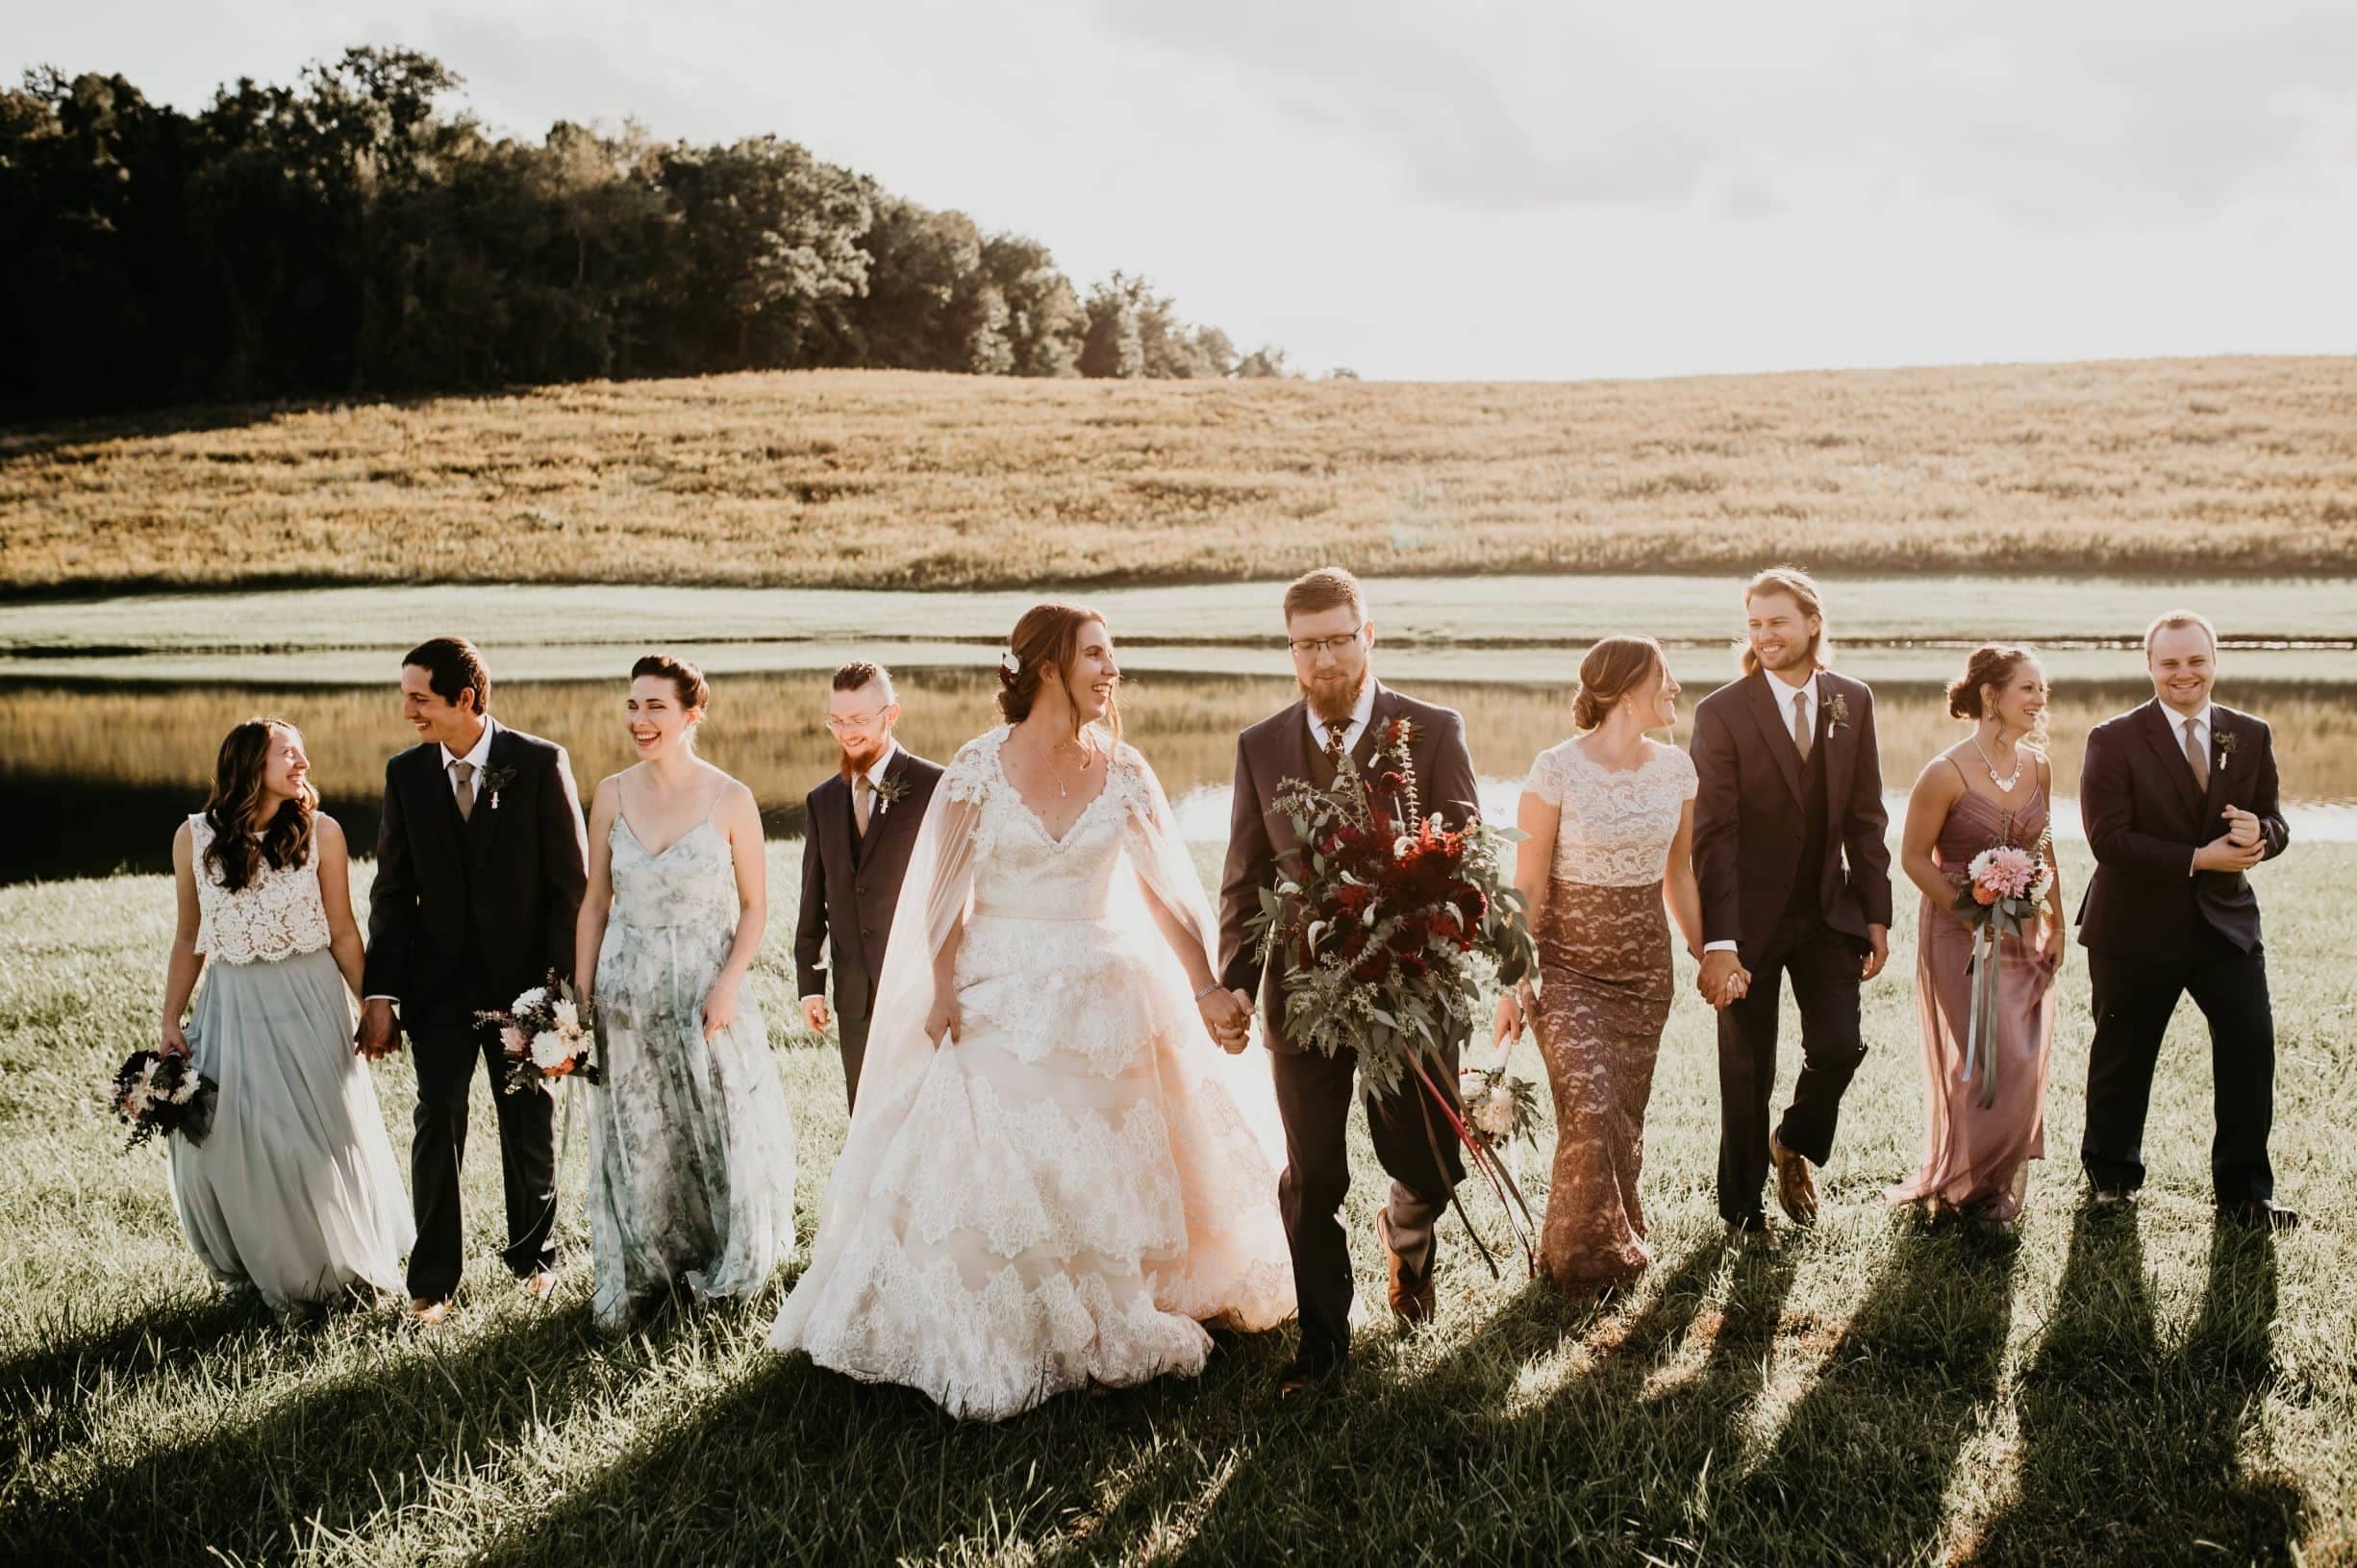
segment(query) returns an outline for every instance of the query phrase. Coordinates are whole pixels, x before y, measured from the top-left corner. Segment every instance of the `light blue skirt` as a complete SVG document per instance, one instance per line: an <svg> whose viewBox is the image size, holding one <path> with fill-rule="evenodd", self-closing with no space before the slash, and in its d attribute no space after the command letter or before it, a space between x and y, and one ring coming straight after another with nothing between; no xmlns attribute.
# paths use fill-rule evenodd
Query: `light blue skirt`
<svg viewBox="0 0 2357 1568"><path fill-rule="evenodd" d="M185 1232L201 1261L224 1288L253 1288L275 1309L324 1300L354 1283L395 1292L403 1287L401 1260L416 1234L366 1062L354 1054L352 1005L333 955L324 950L281 960L208 965L187 1034L194 1060L220 1089L213 1130L202 1146L168 1138L171 1194Z"/></svg>

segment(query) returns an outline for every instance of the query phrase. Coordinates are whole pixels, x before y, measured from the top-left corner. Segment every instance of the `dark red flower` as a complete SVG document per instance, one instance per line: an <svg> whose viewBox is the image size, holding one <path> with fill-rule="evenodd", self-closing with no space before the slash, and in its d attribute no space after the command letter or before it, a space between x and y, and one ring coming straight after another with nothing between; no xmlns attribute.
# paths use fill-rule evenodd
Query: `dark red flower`
<svg viewBox="0 0 2357 1568"><path fill-rule="evenodd" d="M1377 949L1370 953L1351 969L1352 978L1360 983L1368 984L1379 983L1389 972L1389 957L1383 950Z"/></svg>

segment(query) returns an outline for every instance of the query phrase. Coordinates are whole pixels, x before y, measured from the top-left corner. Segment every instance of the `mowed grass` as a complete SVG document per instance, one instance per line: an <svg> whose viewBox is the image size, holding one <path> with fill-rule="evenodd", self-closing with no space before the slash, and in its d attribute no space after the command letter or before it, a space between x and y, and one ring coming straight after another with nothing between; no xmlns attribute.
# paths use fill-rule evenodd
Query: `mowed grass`
<svg viewBox="0 0 2357 1568"><path fill-rule="evenodd" d="M1000 1427L957 1426L917 1396L858 1384L766 1351L768 1318L805 1257L815 1207L844 1121L833 1050L790 1029L784 933L772 933L757 982L799 1123L804 1251L750 1308L676 1309L615 1344L589 1329L582 1218L568 1199L562 1287L545 1307L505 1289L493 1257L496 1164L487 1105L468 1170L471 1290L450 1326L419 1332L386 1305L294 1330L222 1304L176 1232L156 1150L120 1154L96 1099L103 1074L149 1034L168 927L168 884L156 878L0 888L0 1539L13 1561L508 1563L1467 1561L2085 1564L2357 1561L2357 1380L2351 1376L2357 1160L2345 1131L2357 1082L2357 849L2298 846L2262 873L2280 1036L2275 1156L2283 1197L2309 1211L2308 1229L2274 1240L2217 1232L2207 1204L2207 1046L2190 1013L2171 1035L2149 1132L2152 1182L2139 1213L2094 1218L2080 1209L2074 1161L2089 1027L2083 960L2067 968L2050 1095L2049 1161L2035 1170L2029 1217L2017 1242L1887 1212L1878 1198L1918 1152L1920 1108L1911 980L1912 902L1892 973L1868 990L1872 1047L1827 1173L1827 1221L1768 1247L1731 1248L1720 1239L1710 1188L1718 1110L1708 1013L1689 998L1676 1010L1665 1047L1648 1133L1656 1268L1625 1300L1602 1309L1558 1307L1542 1287L1491 1282L1451 1219L1445 1227L1442 1317L1431 1332L1401 1338L1376 1314L1345 1391L1303 1409L1272 1409L1265 1398L1291 1332L1222 1341L1205 1377L1100 1397L1066 1397ZM1362 1137L1348 1216L1364 1297L1381 1289L1370 1237L1381 1184ZM386 1115L405 1144L412 1078L405 1058L379 1070ZM793 850L773 851L773 885L792 886ZM1476 1198L1475 1222L1498 1240L1495 1206Z"/></svg>
<svg viewBox="0 0 2357 1568"><path fill-rule="evenodd" d="M1942 368L1580 384L1082 383L864 372L784 373L549 387L508 395L381 404L227 409L0 434L0 588L21 591L270 583L581 582L940 587L1280 578L1331 558L1371 573L1736 571L1790 556L1828 571L2346 572L2357 551L2357 359L2282 358Z"/></svg>

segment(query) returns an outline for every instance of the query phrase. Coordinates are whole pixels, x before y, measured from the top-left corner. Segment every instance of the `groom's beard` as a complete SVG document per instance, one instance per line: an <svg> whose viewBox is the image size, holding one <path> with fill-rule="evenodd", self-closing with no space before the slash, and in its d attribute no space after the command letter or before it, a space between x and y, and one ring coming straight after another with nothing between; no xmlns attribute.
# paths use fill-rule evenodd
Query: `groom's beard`
<svg viewBox="0 0 2357 1568"><path fill-rule="evenodd" d="M1371 665L1362 665L1354 682L1345 683L1339 679L1320 682L1297 679L1297 684L1305 699L1312 714L1322 724L1331 725L1350 719L1371 676Z"/></svg>
<svg viewBox="0 0 2357 1568"><path fill-rule="evenodd" d="M890 743L887 737L856 750L848 746L843 747L839 766L841 776L848 782L868 771L886 755Z"/></svg>

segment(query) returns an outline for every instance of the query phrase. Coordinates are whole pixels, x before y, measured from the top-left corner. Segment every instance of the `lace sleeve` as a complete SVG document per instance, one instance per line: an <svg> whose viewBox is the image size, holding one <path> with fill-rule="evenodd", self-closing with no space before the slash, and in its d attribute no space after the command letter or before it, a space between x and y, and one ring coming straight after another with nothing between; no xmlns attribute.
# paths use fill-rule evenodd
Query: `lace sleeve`
<svg viewBox="0 0 2357 1568"><path fill-rule="evenodd" d="M1539 754L1531 767L1526 785L1529 791L1550 805L1561 807L1565 793L1564 748L1559 745Z"/></svg>
<svg viewBox="0 0 2357 1568"><path fill-rule="evenodd" d="M1673 759L1668 766L1674 779L1679 802L1693 801L1698 794L1698 775L1691 756L1684 748L1670 746L1666 748L1667 755Z"/></svg>
<svg viewBox="0 0 2357 1568"><path fill-rule="evenodd" d="M996 743L1004 734L1003 729L978 737L961 746L944 771L937 787L939 792L954 800L978 803L988 790Z"/></svg>

